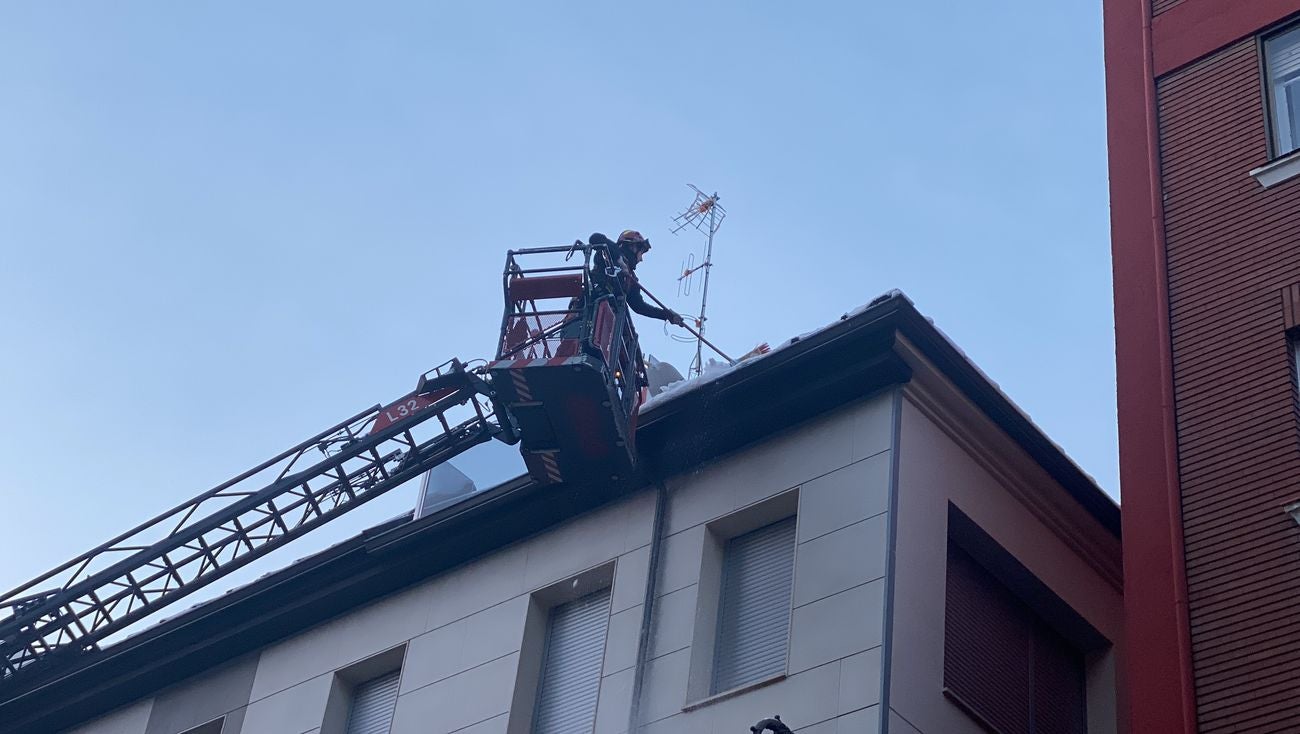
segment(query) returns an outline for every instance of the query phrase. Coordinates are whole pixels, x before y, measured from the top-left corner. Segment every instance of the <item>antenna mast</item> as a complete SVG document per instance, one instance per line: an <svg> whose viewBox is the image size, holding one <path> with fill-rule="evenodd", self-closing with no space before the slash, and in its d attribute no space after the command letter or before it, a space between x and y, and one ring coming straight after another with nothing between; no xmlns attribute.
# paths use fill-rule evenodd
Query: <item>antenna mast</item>
<svg viewBox="0 0 1300 734"><path fill-rule="evenodd" d="M676 234L689 227L706 234L707 238L706 252L702 263L695 267L693 259L683 267L683 273L679 278L679 284L684 284L685 294L689 296L691 280L696 273L703 270L703 280L699 311L695 320L698 333L695 356L688 370L688 377L698 376L702 371L702 351L707 318L706 313L714 237L726 215L726 211L718 202L720 198L717 192L707 195L693 184L687 184L695 193L694 200L687 209L673 218L674 226L672 232Z"/></svg>

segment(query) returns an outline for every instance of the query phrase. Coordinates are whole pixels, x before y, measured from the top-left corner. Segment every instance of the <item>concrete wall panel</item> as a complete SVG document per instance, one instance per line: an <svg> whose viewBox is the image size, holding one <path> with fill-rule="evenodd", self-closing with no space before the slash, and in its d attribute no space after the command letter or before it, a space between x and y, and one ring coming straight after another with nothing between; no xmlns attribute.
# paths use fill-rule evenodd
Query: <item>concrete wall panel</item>
<svg viewBox="0 0 1300 734"><path fill-rule="evenodd" d="M504 714L492 718L455 731L454 734L505 734L506 730L508 717Z"/></svg>
<svg viewBox="0 0 1300 734"><path fill-rule="evenodd" d="M527 595L522 595L412 639L408 647L403 666L401 689L403 694L477 666L519 651L522 639L528 603Z"/></svg>
<svg viewBox="0 0 1300 734"><path fill-rule="evenodd" d="M505 548L489 556L476 560L426 584L428 591L425 629L434 629L529 591L524 581L529 546L536 544L537 538L526 542Z"/></svg>
<svg viewBox="0 0 1300 734"><path fill-rule="evenodd" d="M864 652L841 659L839 698L837 713L845 715L880 703L882 670L882 648L876 647Z"/></svg>
<svg viewBox="0 0 1300 734"><path fill-rule="evenodd" d="M248 706L240 734L297 734L321 727L333 677L333 673L321 675L280 692L253 702Z"/></svg>
<svg viewBox="0 0 1300 734"><path fill-rule="evenodd" d="M259 657L255 654L241 658L210 673L181 683L160 693L155 697L145 734L176 734L240 709L248 704ZM237 723L231 719L225 728L225 734L239 734Z"/></svg>
<svg viewBox="0 0 1300 734"><path fill-rule="evenodd" d="M789 672L795 673L882 645L883 635L884 597L884 579L868 583L829 597L795 608L792 618L789 660Z"/></svg>
<svg viewBox="0 0 1300 734"><path fill-rule="evenodd" d="M643 613L643 606L636 606L611 615L607 632L605 655L602 671L606 676L631 668L635 665Z"/></svg>
<svg viewBox="0 0 1300 734"><path fill-rule="evenodd" d="M147 726L153 702L150 698L126 706L110 713L84 725L68 731L66 734L144 734Z"/></svg>
<svg viewBox="0 0 1300 734"><path fill-rule="evenodd" d="M595 724L594 734L618 734L627 730L633 690L634 672L633 668L627 668L622 671L604 676L601 684Z"/></svg>
<svg viewBox="0 0 1300 734"><path fill-rule="evenodd" d="M885 576L888 523L887 514L881 514L798 545L795 574L794 603L796 607L827 597Z"/></svg>
<svg viewBox="0 0 1300 734"><path fill-rule="evenodd" d="M264 649L258 666L252 692L255 701L325 673L330 672L402 643L424 631L433 588L425 586L411 589L366 606Z"/></svg>
<svg viewBox="0 0 1300 734"><path fill-rule="evenodd" d="M808 540L887 511L891 462L889 452L883 452L802 484L800 496L800 508L799 541Z"/></svg>
<svg viewBox="0 0 1300 734"><path fill-rule="evenodd" d="M651 722L680 712L687 701L687 684L690 661L690 650L686 649L650 660L646 667L640 706L640 717L642 722Z"/></svg>
<svg viewBox="0 0 1300 734"><path fill-rule="evenodd" d="M629 516L622 504L601 508L548 532L545 542L530 542L525 544L527 555L524 581L526 590L534 590L565 579L584 570L616 558L624 552L629 531L627 525Z"/></svg>
<svg viewBox="0 0 1300 734"><path fill-rule="evenodd" d="M702 524L670 536L664 540L660 559L659 578L656 591L660 596L691 586L698 581L702 557L704 550L705 530Z"/></svg>
<svg viewBox="0 0 1300 734"><path fill-rule="evenodd" d="M756 446L725 456L691 473L670 479L668 485L673 497L667 525L669 535L711 520L849 465L856 460L889 449L888 396L881 396L792 428ZM869 450L871 454L857 456Z"/></svg>
<svg viewBox="0 0 1300 734"><path fill-rule="evenodd" d="M509 712L518 662L518 655L509 655L399 696L391 734L446 734L505 715Z"/></svg>
<svg viewBox="0 0 1300 734"><path fill-rule="evenodd" d="M616 613L644 603L644 599L650 552L648 545L618 556L616 578L611 600L611 611Z"/></svg>
<svg viewBox="0 0 1300 734"><path fill-rule="evenodd" d="M801 727L834 718L838 707L840 675L840 663L834 662L727 699L715 702L708 706L713 732L743 732L761 717L780 715L783 721L798 733ZM695 731L695 727L689 727L684 731ZM694 715L703 709L689 713Z"/></svg>

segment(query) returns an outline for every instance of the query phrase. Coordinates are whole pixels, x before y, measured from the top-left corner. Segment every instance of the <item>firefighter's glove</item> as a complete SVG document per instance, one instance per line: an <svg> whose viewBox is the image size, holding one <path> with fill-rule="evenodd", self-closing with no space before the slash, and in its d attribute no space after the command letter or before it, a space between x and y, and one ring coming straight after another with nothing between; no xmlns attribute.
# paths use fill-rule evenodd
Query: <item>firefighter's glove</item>
<svg viewBox="0 0 1300 734"><path fill-rule="evenodd" d="M682 316L674 311L669 310L667 316L667 321L676 326L683 327L685 326L685 322Z"/></svg>

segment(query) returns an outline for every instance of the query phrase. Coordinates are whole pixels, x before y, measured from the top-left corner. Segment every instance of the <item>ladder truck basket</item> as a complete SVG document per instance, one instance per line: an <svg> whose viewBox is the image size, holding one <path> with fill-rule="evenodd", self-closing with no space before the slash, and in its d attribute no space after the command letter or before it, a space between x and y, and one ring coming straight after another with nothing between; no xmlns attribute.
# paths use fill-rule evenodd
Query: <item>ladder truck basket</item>
<svg viewBox="0 0 1300 734"><path fill-rule="evenodd" d="M606 246L576 244L571 247L542 247L509 251L503 278L505 305L496 359L487 366L499 398L513 416L518 427L524 459L533 478L544 483L626 479L632 472L635 461L634 435L637 412L646 395L644 365L618 274L610 269Z"/></svg>

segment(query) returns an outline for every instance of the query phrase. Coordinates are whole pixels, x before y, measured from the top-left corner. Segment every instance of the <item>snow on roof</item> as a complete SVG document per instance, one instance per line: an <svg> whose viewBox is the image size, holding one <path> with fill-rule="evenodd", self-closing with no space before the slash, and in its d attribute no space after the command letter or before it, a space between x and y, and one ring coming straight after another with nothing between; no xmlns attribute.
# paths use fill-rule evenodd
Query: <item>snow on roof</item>
<svg viewBox="0 0 1300 734"><path fill-rule="evenodd" d="M659 392L649 397L640 408L644 411L678 398L685 394L716 381L744 364L752 363L766 358L790 346L827 330L844 321L859 315L875 305L892 298L902 298L910 304L911 300L900 290L893 289L843 314L836 320L814 330L800 334L774 347L767 353L757 355L729 364L710 359L704 366L700 375L671 383L662 387Z"/></svg>

